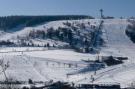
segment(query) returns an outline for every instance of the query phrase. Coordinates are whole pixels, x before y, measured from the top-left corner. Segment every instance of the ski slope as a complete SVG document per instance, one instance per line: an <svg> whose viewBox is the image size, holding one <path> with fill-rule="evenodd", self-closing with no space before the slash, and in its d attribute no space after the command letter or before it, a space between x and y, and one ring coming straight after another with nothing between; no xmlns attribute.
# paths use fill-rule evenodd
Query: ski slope
<svg viewBox="0 0 135 89"><path fill-rule="evenodd" d="M116 19L112 20L104 20L104 25L103 30L104 34L103 35L106 42L106 46L102 48L102 49L99 55L106 55L121 56L128 57L129 59L127 62L126 60L124 64L108 67L104 69L102 69L96 72L96 75L92 72L84 74L82 74L74 75L73 77L71 76L72 81L74 81L78 83L90 83L92 81L91 76L91 75L94 76L95 80L94 83L120 83L122 87L126 87L130 85L133 81L135 81L135 48L135 44L126 36L125 32L126 28L129 23L126 20Z"/></svg>
<svg viewBox="0 0 135 89"><path fill-rule="evenodd" d="M106 37L106 41L107 45L106 43L108 50L109 48L114 50L114 52L111 50L113 55L113 52L114 54L117 53L121 54L121 55L130 57L132 60L135 56L134 57L135 45L126 34L125 31L128 24L127 20L126 19L124 20L119 19L117 20L106 20L104 24L104 28L103 30L105 33Z"/></svg>
<svg viewBox="0 0 135 89"><path fill-rule="evenodd" d="M48 81L52 79L55 81L66 81L78 83L91 83L91 74L95 79L94 83L119 83L124 87L128 86L132 83L131 82L135 81L135 44L126 36L125 31L128 24L129 24L126 19L105 19L103 25L104 25L102 30L103 32L103 37L106 43L104 47L102 47L99 55L102 56L106 55L109 56L111 55L116 56L120 56L127 57L130 59L126 61L125 60L124 64L117 65L98 70L95 76L94 72L92 72L88 70L85 73L81 72L82 73L77 72L84 69L86 69L89 65L81 60L95 60L97 55L93 54L88 54L78 53L74 51L69 49L65 50L47 50L43 48L15 48L17 47L11 48L1 48L0 51L0 59L4 58L5 61L9 61L11 65L10 66L8 70L6 72L8 76L17 80L24 81L26 81L31 78L35 81ZM59 26L63 26L63 21L54 21L49 23L35 27L34 29L44 29L44 25L47 29L47 27L51 27L58 28ZM2 37L3 41L5 39L10 39L15 36L15 38L18 34L21 35L26 35L27 31L28 31L34 28L28 28L26 29L28 30L24 29L22 31L13 33L14 34L8 36L4 35ZM91 24L98 24L102 20L98 19L93 19L91 20L87 19L85 20L77 20L77 21L85 23L91 22ZM4 80L3 74L0 74L0 80ZM67 74L71 74L69 73L78 73L73 75L67 76ZM20 52L20 51L24 51L25 52ZM28 49L30 50L32 51L28 51ZM72 66L69 65L72 64Z"/></svg>
<svg viewBox="0 0 135 89"><path fill-rule="evenodd" d="M104 75L109 75L107 76L102 79L101 79L97 81L102 81L106 79L115 81L116 82L120 83L124 86L129 84L127 83L131 83L131 81L135 81L134 78L135 80L135 74L134 70L135 72L134 66L135 68L135 54L134 56L135 52L135 45L128 37L125 32L127 25L129 24L126 19L124 20L118 19L120 20L106 20L104 24L104 29L102 30L105 30L107 39L107 48L108 50L111 49L115 50L113 51L112 51L111 55L112 55L117 53L122 56L127 56L129 59L130 60L126 62L122 65L120 65L120 68L117 68L116 66L116 70L112 71L110 71L110 74L105 73L107 74Z"/></svg>

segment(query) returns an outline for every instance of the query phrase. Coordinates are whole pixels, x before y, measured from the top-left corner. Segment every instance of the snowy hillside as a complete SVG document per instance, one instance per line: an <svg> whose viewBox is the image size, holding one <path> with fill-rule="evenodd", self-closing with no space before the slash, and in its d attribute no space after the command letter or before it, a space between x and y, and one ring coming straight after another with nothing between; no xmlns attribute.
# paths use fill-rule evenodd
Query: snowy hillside
<svg viewBox="0 0 135 89"><path fill-rule="evenodd" d="M54 21L41 25L34 27L27 27L21 30L13 32L7 33L3 34L5 35L0 35L1 39L0 40L0 45L3 46L19 46L23 47L25 46L42 47L46 47L63 48L71 48L76 50L76 51L89 53L91 49L91 46L95 47L94 46L95 44L95 36L100 25L101 21L102 20L89 20L85 19L83 20L74 20L64 21L66 20L60 21ZM100 36L99 35L98 39L100 42L99 46L100 45L103 45L104 42L102 37Z"/></svg>
<svg viewBox="0 0 135 89"><path fill-rule="evenodd" d="M127 37L125 33L126 27L129 23L128 24L127 20L104 20L104 30L103 28L104 33L104 37L106 40L106 47L103 47L100 53L100 55L106 55L121 56L125 56L129 57L129 60L124 63L124 64L116 66L108 67L104 69L102 69L96 72L96 75L93 74L93 72L84 74L77 75L77 81L76 79L72 79L75 80L79 83L87 83L91 81L90 77L86 77L86 76L91 75L93 75L95 79L94 83L119 83L124 87L130 86L130 85L134 80L135 82L134 78L135 78L134 74L135 60L134 62L135 57L134 52L135 54L135 44ZM75 77L76 77L76 75L72 77L71 78L71 79ZM78 77L79 75L80 79L79 81Z"/></svg>
<svg viewBox="0 0 135 89"><path fill-rule="evenodd" d="M55 49L47 50L50 48L42 47L1 47L0 52L0 59L4 59L5 62L9 61L10 66L6 71L8 77L17 80L27 81L28 79L32 79L35 81L48 81L52 79L55 81L63 81L74 82L78 84L88 83L92 82L92 78L90 77L94 77L94 79L93 83L119 83L123 86L121 87L126 87L130 85L134 80L135 82L135 54L135 45L126 34L125 31L129 22L125 19L105 19L103 24L102 31L103 32L101 37L102 37L105 43L103 46L101 46L98 56L109 56L124 57L128 57L128 60L124 60L124 63L122 64L111 66L107 66L99 68L97 68L96 74L91 67L89 63L85 62L86 61L96 60L97 58L97 54L83 53L79 53L75 51L72 49ZM19 44L18 42L23 38L24 38L26 42L30 43L31 42L37 45L43 46L48 43L50 43L53 47L53 45L62 46L68 46L70 45L70 41L66 38L62 41L54 38L50 39L41 39L40 37L35 39L31 38L27 40L26 39L31 31L38 31L36 30L45 31L45 32L49 29L53 27L54 30L57 30L59 28L69 28L70 23L72 23L72 27L76 27L78 31L74 31L72 28L73 34L73 38L77 38L81 39L86 40L83 38L92 39L90 34L94 32L95 32L95 28L98 28L100 24L101 20L99 19L84 19L86 20L56 21L51 22L35 27L33 27L25 28L17 32L9 33L5 33L4 35L0 35L0 39L1 41L6 40L4 41L9 40L14 43ZM76 48L77 47L82 47L84 48L88 46L86 45L82 45L83 43L81 44L77 44ZM3 73L1 74L0 75L0 80L5 80ZM83 42L84 41L80 40L79 42ZM82 27L82 23L83 25L85 27ZM72 43L76 42L74 40ZM62 23L66 23L66 25L64 24ZM88 42L89 44L89 40L87 40ZM81 22L81 27L80 25ZM78 34L76 33L79 32Z"/></svg>

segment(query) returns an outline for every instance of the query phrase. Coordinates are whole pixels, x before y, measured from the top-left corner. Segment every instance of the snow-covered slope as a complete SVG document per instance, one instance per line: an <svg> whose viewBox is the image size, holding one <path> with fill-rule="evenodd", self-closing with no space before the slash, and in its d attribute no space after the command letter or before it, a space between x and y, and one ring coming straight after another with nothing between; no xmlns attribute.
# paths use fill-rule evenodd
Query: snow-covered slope
<svg viewBox="0 0 135 89"><path fill-rule="evenodd" d="M105 34L104 35L106 39L106 46L108 46L104 49L102 50L107 50L105 49L109 50L110 48L110 53L112 53L112 55L117 53L118 54L125 56L127 56L131 59L134 59L135 55L134 57L135 45L126 34L125 31L128 24L129 24L127 20L126 19L124 20L119 19L117 20L105 20L103 32L104 30Z"/></svg>
<svg viewBox="0 0 135 89"><path fill-rule="evenodd" d="M106 41L106 47L103 47L100 53L100 55L107 55L122 56L127 57L130 59L124 63L125 64L109 67L102 69L96 72L96 75L94 75L93 73L81 74L76 76L71 77L71 79L75 80L79 83L87 83L91 81L91 78L86 76L93 75L95 79L94 83L119 83L124 87L130 86L130 84L134 81L135 81L135 62L135 45L128 37L125 33L126 27L129 23L128 24L127 20L113 19L115 20L104 20L104 26L103 30L104 34L103 34ZM81 77L80 78L80 79L77 78Z"/></svg>
<svg viewBox="0 0 135 89"><path fill-rule="evenodd" d="M83 54L75 52L72 50L47 50L45 51L41 51L19 52L15 51L17 52L1 53L0 54L0 59L4 59L4 63L9 62L10 66L6 72L8 77L17 80L22 81L26 81L29 79L31 79L35 81L48 81L51 79L58 81L59 80L65 80L66 78L66 74L71 73L69 72L77 71L77 70L85 68L87 65L88 64L81 61L83 59L89 59L92 55L87 54ZM3 74L1 74L0 80L4 80L5 79ZM93 54L93 61L95 58L95 56ZM21 50L24 48L20 49ZM8 49L7 51L9 51ZM71 67L70 65L71 63Z"/></svg>
<svg viewBox="0 0 135 89"><path fill-rule="evenodd" d="M91 81L91 76L92 74L95 79L94 83L104 83L108 82L115 83L119 83L124 87L129 86L131 82L135 81L135 54L135 45L128 37L125 33L126 28L129 23L128 23L126 19L105 19L103 25L104 25L102 30L103 32L103 37L106 43L104 47L102 47L99 55L101 56L105 55L110 56L110 55L119 56L129 57L129 60L125 61L124 64L117 65L98 70L95 76L90 70L86 70L88 71L84 73L82 72L77 72L81 70L87 69L88 64L82 61L82 59L85 60L95 60L96 56L95 54L88 54L78 53L72 50L42 50L42 48L37 48L40 50L36 51L37 49L35 51L23 52L15 52L6 53L6 49L8 51L13 51L12 48L6 48L8 49L2 48L1 50L0 57L5 59L3 60L8 61L9 61L11 65L7 71L5 72L7 73L9 77L13 77L18 80L22 80L26 81L30 78L37 81L46 81L52 79L56 81L58 80L71 82L73 81L77 83L90 83ZM12 38L17 36L17 34L21 35L22 36L27 34L31 29L39 30L51 27L57 28L60 26L64 26L62 21L56 21L36 27L32 28L26 28L18 32L12 33L6 33L10 35L1 36L1 40L8 39L12 40ZM91 24L98 25L100 21L100 19L95 19L91 20L87 19L88 20L80 20L79 22L87 23L90 22ZM78 74L67 76L67 74L73 73L78 73ZM19 50L23 51L27 48L20 48L22 49L13 48ZM4 79L4 77L0 77L0 80ZM68 21L71 22L77 22L75 21ZM32 50L34 48L29 48L29 50L31 49ZM0 76L3 76L2 73Z"/></svg>
<svg viewBox="0 0 135 89"><path fill-rule="evenodd" d="M115 55L116 53L122 56L127 56L129 59L130 60L123 65L120 65L120 68L117 68L116 66L116 70L112 71L111 70L109 74L105 74L105 76L108 75L106 78L101 79L101 81L106 79L110 79L106 81L110 82L109 81L109 80L114 81L119 83L119 82L125 86L129 84L133 81L135 81L134 78L135 78L134 74L135 68L134 70L135 64L134 65L135 61L135 45L128 37L125 32L126 28L129 23L128 24L127 20L108 20L103 24L105 25L104 29L106 33L107 37L107 51L108 49L110 53L112 51L111 55L112 54L113 56L113 54ZM112 49L114 50L113 52Z"/></svg>
<svg viewBox="0 0 135 89"><path fill-rule="evenodd" d="M86 39L88 44L88 42L90 43L92 37L91 36L92 32L93 34L95 30L98 26L100 22L100 20L89 20L85 19L83 20L74 20L64 21L66 20L60 21L54 21L41 25L34 27L26 27L21 30L13 32L7 33L3 34L5 35L0 35L0 42L4 41L7 42L11 42L16 46L44 46L48 44L49 42L50 46L61 47L69 47L70 45L72 40L72 45L74 44L76 46L81 48L82 47L87 45L85 44ZM55 34L57 35L54 35Z"/></svg>

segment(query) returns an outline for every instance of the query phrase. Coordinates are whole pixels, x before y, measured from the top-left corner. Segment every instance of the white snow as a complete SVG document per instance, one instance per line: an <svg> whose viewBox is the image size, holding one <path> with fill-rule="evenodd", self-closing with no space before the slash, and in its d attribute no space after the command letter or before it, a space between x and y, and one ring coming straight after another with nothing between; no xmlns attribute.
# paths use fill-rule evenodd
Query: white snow
<svg viewBox="0 0 135 89"><path fill-rule="evenodd" d="M109 82L114 83L112 82L120 83L122 87L126 87L131 84L131 82L135 81L134 78L135 78L134 73L135 69L135 60L134 62L135 56L135 45L128 37L125 33L126 27L128 24L129 23L125 20L117 19L113 19L115 20L104 20L104 26L103 31L105 32L104 34L104 38L106 38L106 47L103 47L100 53L100 55L109 55L120 56L129 57L129 60L127 61L122 65L121 65L110 67L97 71L97 74L95 75L92 73L91 72L86 74L76 75L77 77L77 79L73 79L73 81L76 80L80 83L87 83L91 81L90 77L91 76L87 77L89 75L93 75L96 80L95 79L94 83L105 83ZM74 75L71 79L75 77ZM80 81L79 79L80 76Z"/></svg>
<svg viewBox="0 0 135 89"><path fill-rule="evenodd" d="M18 80L22 80L25 81L29 79L30 78L37 81L46 81L52 79L55 81L59 80L72 82L73 81L77 83L90 83L91 81L91 75L93 75L95 79L94 83L109 83L107 82L114 83L119 83L124 87L128 86L131 82L135 81L135 51L135 44L126 36L125 31L126 28L129 23L128 23L126 19L105 19L104 22L103 32L104 32L103 36L106 42L106 46L101 48L101 51L99 55L103 56L104 55L109 55L129 57L129 60L124 62L124 64L107 67L103 69L97 71L95 76L93 72L89 71L85 73L80 73L73 75L67 76L67 74L74 73L86 68L88 66L87 63L82 62L82 58L84 60L95 60L96 56L96 55L92 54L88 54L78 53L70 49L66 50L47 50L43 48L37 48L39 47L31 48L24 47L22 48L13 47L5 48L1 48L0 51L0 57L5 59L3 60L6 61L10 61L10 66L8 70L6 72L9 77L13 77ZM9 39L13 38L17 36L17 34L23 36L27 34L30 30L35 29L39 30L44 29L51 27L57 28L60 26L65 26L61 23L63 23L63 21L54 21L46 24L35 27L25 28L23 30L13 33L5 33L9 35L2 35L0 39L1 40ZM77 20L75 21L83 22L85 23L90 22L93 24L99 24L100 19L93 19L91 20L87 19L85 20ZM4 80L3 74L0 74L0 80ZM73 64L71 68L70 69L69 64ZM16 52L18 51L25 51L23 52ZM71 22L75 22L74 19L73 21L69 21ZM78 63L78 67L74 67L77 65ZM32 51L28 51L28 49L30 50Z"/></svg>

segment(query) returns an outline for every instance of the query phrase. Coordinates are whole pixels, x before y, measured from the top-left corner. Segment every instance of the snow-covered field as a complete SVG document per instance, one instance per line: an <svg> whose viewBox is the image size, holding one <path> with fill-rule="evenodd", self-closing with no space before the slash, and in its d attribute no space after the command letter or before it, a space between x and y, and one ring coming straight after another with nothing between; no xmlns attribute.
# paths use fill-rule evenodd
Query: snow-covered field
<svg viewBox="0 0 135 89"><path fill-rule="evenodd" d="M101 56L106 55L111 56L109 55L128 57L130 59L123 64L113 66L98 70L94 76L94 72L89 71L85 73L81 72L77 72L84 69L89 65L81 60L95 60L96 58L96 54L90 54L78 53L70 49L62 50L47 50L47 48L36 47L34 48L23 47L23 48L14 47L4 48L0 48L0 59L4 59L4 61L8 61L10 62L10 66L6 72L8 76L17 80L21 80L26 81L30 79L37 81L47 81L52 79L55 81L61 80L62 81L66 81L78 83L90 83L91 81L91 74L95 79L94 83L109 83L107 82L115 83L119 83L124 87L129 86L131 82L135 81L135 52L135 46L126 35L125 32L126 26L129 24L126 19L114 19L110 20L106 19L108 20L104 20L104 25L103 30L104 34L103 35L104 39L106 42L106 46L101 48L100 54L99 55ZM61 26L63 21L56 21L48 23L45 26L47 27L52 26L55 28L59 27L60 24ZM23 31L27 31L26 29L22 30L22 31L13 33L14 34L7 36L2 36L3 38L2 39L6 38L7 39L12 38L12 35L20 34L24 33ZM80 20L80 22L89 22L98 24L100 20L98 19L94 19L92 20ZM39 29L43 29L44 24L35 28ZM0 74L0 80L4 80L3 74ZM68 76L67 74L71 74L69 73L76 73L73 75ZM20 52L23 51L25 52Z"/></svg>
<svg viewBox="0 0 135 89"><path fill-rule="evenodd" d="M5 62L9 61L10 65L9 69L7 71L7 75L12 78L13 77L14 79L26 81L27 80L30 78L36 81L46 81L51 79L55 80L62 80L66 78L66 74L72 72L73 72L86 67L88 65L80 60L85 59L87 59L86 60L93 56L93 61L95 58L95 56L88 54L83 54L75 52L72 50L47 50L45 51L36 51L24 52L20 52L14 51L16 52L10 52L8 53L4 52L0 54L1 60L3 57ZM5 78L3 76L1 73L1 78ZM69 65L72 64L70 69ZM77 68L76 66L77 64Z"/></svg>

